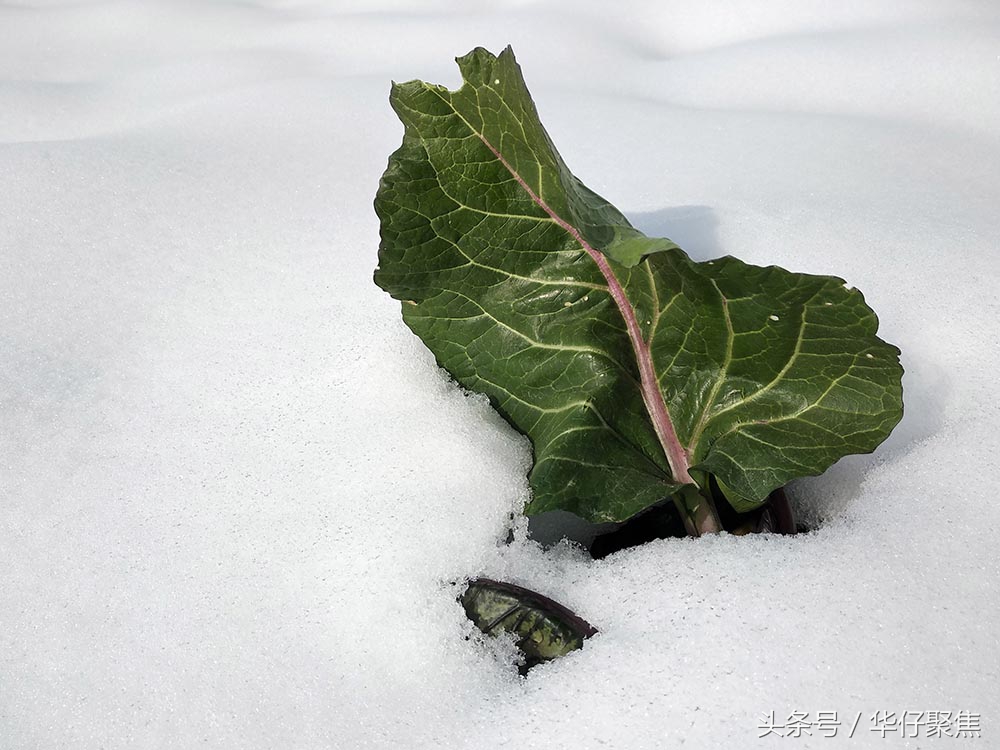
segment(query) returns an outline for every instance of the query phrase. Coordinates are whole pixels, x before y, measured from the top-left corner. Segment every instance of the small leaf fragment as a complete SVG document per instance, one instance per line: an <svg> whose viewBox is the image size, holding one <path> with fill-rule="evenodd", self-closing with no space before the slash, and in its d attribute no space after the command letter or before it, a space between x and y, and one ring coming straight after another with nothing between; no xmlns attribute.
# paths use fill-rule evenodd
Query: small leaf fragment
<svg viewBox="0 0 1000 750"><path fill-rule="evenodd" d="M510 633L516 638L516 644L524 655L524 662L521 666L522 675L538 664L563 656L582 647L583 640L598 633L594 627L560 604L535 592L512 584L479 578L471 581L459 599L468 616L478 628L487 634Z"/></svg>

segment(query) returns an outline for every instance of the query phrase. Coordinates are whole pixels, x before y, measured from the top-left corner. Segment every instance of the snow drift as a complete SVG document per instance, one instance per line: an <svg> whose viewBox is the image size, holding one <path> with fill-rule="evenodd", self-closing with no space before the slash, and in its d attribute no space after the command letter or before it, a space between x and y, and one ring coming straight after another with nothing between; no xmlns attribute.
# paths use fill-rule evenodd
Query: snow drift
<svg viewBox="0 0 1000 750"><path fill-rule="evenodd" d="M1000 122L1000 13L992 3L727 3L712 11L695 2L594 3L508 2L483 11L460 3L106 2L0 4L0 565L0 745L18 748L101 747L751 747L764 713L838 711L844 745L882 748L905 740L871 731L875 712L976 711L987 742L997 713L998 520L997 357ZM568 544L544 552L519 530L508 546L509 517L525 503L530 449L484 402L451 384L371 279L379 239L370 199L401 130L385 102L390 78L459 82L452 58L479 44L497 50L509 43L516 49L543 119L571 168L649 234L670 236L698 259L731 253L749 262L842 276L865 292L886 336L904 351L906 416L886 445L794 486L799 513L816 528L807 536L663 540L595 562ZM601 629L583 650L519 678L503 646L478 640L455 599L455 582L476 574L504 578L561 600ZM836 745L815 732L782 742L799 748Z"/></svg>

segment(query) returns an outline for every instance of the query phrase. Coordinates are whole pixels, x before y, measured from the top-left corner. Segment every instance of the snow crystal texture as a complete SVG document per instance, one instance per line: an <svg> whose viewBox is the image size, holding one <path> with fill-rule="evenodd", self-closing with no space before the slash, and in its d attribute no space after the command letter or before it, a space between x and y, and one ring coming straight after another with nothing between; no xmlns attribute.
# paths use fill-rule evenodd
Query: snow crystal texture
<svg viewBox="0 0 1000 750"><path fill-rule="evenodd" d="M1000 746L998 534L1000 470L997 321L1000 316L1000 6L991 1L869 0L700 3L694 0L423 2L25 0L0 4L0 748L577 748L918 747L922 741L871 732L874 712L962 711L981 715L981 747ZM851 458L794 488L799 514L817 529L806 536L657 541L596 562L568 544L544 551L509 524L526 499L530 448L483 401L456 388L400 320L398 306L371 283L379 236L371 198L402 129L386 103L390 79L459 83L452 58L478 45L497 50L513 44L546 125L573 171L650 233L669 235L699 259L730 253L750 262L841 276L862 290L880 317L882 335L904 351L906 417L876 454ZM583 650L519 678L504 647L473 638L452 583L477 574L503 578L558 598L601 629ZM762 714L780 721L794 712L836 711L846 726L863 713L854 737L759 738Z"/></svg>

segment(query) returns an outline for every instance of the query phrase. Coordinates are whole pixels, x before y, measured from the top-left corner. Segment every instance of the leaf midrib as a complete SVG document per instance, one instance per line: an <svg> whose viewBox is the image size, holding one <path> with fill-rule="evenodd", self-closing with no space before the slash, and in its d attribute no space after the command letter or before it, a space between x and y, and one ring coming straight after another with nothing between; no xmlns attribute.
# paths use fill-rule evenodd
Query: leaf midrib
<svg viewBox="0 0 1000 750"><path fill-rule="evenodd" d="M425 89L439 98L492 153L536 205L544 211L559 226L570 235L591 258L607 281L610 293L625 321L640 375L641 391L647 412L671 470L674 481L685 484L695 483L688 472L690 456L680 441L656 377L648 343L642 336L635 312L620 283L603 254L588 243L579 230L559 215L534 191L494 145L465 118L450 99L442 95L438 89L423 83ZM474 89L477 99L479 91Z"/></svg>

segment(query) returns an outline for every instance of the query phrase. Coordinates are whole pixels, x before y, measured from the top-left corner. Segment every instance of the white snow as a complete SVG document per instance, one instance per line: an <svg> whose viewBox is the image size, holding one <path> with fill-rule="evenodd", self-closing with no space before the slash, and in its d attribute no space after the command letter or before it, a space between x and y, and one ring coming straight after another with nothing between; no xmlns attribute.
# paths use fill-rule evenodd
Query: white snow
<svg viewBox="0 0 1000 750"><path fill-rule="evenodd" d="M1000 472L997 320L1000 315L1000 5L973 1L578 2L383 2L78 0L0 3L0 747L7 748L585 748L756 747L762 713L839 711L841 746L924 747L924 741L870 732L875 711L965 711L981 715L982 738L930 744L990 747L1000 743L998 529ZM805 536L660 541L595 562L568 545L544 552L523 537L505 546L509 515L525 501L529 448L482 401L455 388L399 319L398 305L371 284L378 235L370 200L401 130L386 101L390 79L459 83L452 58L480 44L496 51L513 43L546 125L574 172L650 232L668 235L700 259L730 253L750 262L839 275L863 291L880 317L882 335L903 349L907 416L882 448L796 485L798 512L819 529ZM601 629L583 650L518 678L502 648L473 639L450 582L487 573L553 595ZM834 747L815 730L812 737L760 740L761 746ZM853 740L844 737L857 712L864 713Z"/></svg>

